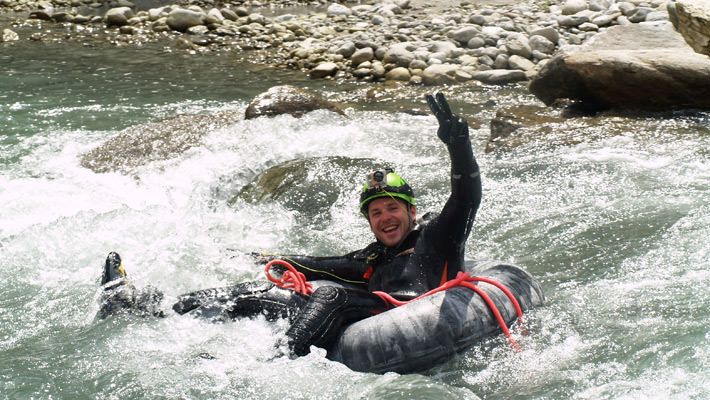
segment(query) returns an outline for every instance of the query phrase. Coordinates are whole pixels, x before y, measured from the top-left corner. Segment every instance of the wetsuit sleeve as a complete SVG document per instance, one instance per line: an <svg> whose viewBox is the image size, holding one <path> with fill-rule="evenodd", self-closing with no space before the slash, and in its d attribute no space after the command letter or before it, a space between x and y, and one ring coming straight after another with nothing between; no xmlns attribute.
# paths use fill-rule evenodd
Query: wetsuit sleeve
<svg viewBox="0 0 710 400"><path fill-rule="evenodd" d="M272 259L281 259L287 261L300 272L304 274L308 280L322 279L326 279L354 285L367 285L367 280L362 276L366 273L365 257L362 250L360 250L341 256L318 257L303 255L283 255L262 257L259 261L265 263Z"/></svg>
<svg viewBox="0 0 710 400"><path fill-rule="evenodd" d="M470 233L476 213L481 202L482 190L479 167L474 157L468 136L454 138L448 143L447 147L451 160L451 193L440 215L430 224L429 229L435 241L434 245L438 250L448 254L453 251L456 255L463 254L465 243Z"/></svg>

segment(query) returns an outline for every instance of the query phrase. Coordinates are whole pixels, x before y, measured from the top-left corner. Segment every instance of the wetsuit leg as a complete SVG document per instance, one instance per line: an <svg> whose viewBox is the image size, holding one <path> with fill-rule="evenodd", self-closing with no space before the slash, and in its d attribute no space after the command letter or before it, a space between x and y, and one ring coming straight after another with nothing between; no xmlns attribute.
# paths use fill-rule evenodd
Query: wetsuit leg
<svg viewBox="0 0 710 400"><path fill-rule="evenodd" d="M125 312L141 316L149 316L164 317L164 313L161 308L163 293L153 286L148 286L142 289L138 289L131 283L124 280L122 281L114 281L112 285L104 285L101 295L98 317L102 319L119 312Z"/></svg>
<svg viewBox="0 0 710 400"><path fill-rule="evenodd" d="M373 315L387 310L389 306L381 298L367 291L347 288L325 286L317 289L311 296L306 305L296 318L296 320L286 333L289 341L289 346L294 354L301 356L308 354L310 345L314 345L327 349L332 346L344 327L348 325Z"/></svg>
<svg viewBox="0 0 710 400"><path fill-rule="evenodd" d="M177 301L173 306L173 310L179 314L187 313L215 321L225 321L240 318L246 318L264 315L268 321L280 318L287 318L292 320L306 303L306 298L289 290L281 289L268 282L245 282L226 287L207 289L193 292L179 296Z"/></svg>

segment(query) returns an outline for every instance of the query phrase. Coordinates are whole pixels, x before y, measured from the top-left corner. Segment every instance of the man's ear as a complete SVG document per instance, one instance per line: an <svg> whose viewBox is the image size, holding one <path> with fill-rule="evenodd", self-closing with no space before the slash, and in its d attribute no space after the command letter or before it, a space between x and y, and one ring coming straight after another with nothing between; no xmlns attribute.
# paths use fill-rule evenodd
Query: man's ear
<svg viewBox="0 0 710 400"><path fill-rule="evenodd" d="M416 206L412 205L410 207L410 211L411 219L414 221L416 221Z"/></svg>

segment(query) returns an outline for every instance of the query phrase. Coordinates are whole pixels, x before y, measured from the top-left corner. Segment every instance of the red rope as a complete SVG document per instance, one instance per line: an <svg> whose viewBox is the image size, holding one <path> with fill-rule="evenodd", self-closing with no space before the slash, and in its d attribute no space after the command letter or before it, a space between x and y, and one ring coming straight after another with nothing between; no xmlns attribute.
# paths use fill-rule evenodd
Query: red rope
<svg viewBox="0 0 710 400"><path fill-rule="evenodd" d="M481 297L493 314L502 330L508 339L510 344L516 351L520 351L520 347L517 342L513 339L507 326L498 308L488 294L473 283L479 281L493 285L501 290L509 299L514 307L518 317L521 322L523 313L519 303L511 291L499 282L489 278L483 277L471 277L467 272L459 272L455 278L446 282L442 285L423 294L414 299L407 301L401 301L384 292L378 291L373 292L386 302L397 307L404 305L430 295L452 288L461 286L471 289Z"/></svg>
<svg viewBox="0 0 710 400"><path fill-rule="evenodd" d="M286 289L290 289L302 295L311 295L313 291L312 284L307 281L305 275L294 268L291 264L286 261L278 259L276 259L269 262L265 267L265 274L268 280L272 282L277 286ZM270 270L273 265L279 265L286 268L286 270L282 275L280 279L275 278L270 274Z"/></svg>

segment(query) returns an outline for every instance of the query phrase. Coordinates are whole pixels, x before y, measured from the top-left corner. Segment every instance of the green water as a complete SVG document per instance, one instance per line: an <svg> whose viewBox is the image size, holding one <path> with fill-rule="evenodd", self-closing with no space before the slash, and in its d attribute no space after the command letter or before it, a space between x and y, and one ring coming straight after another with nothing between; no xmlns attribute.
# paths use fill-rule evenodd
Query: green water
<svg viewBox="0 0 710 400"><path fill-rule="evenodd" d="M516 333L524 351L515 354L501 336L477 345L455 359L424 374L357 374L317 353L295 360L273 358L273 345L286 327L256 319L218 325L176 315L160 320L121 317L95 322L97 283L101 261L109 250L119 250L136 285L159 285L169 299L187 291L257 278L260 271L244 253L259 250L339 255L368 244L371 235L355 209L358 183L343 187L331 207L316 218L287 201L227 206L227 200L264 168L295 158L330 156L385 158L419 190L422 210L437 210L446 199L448 166L432 117L394 112L398 109L423 109L423 88L384 89L379 96L365 96L371 86L307 80L299 71L277 71L244 62L239 55L202 56L166 51L161 45L138 48L24 42L0 44L0 372L0 398L391 399L512 399L708 399L710 274L710 115L699 113L656 116L603 116L556 124L550 133L511 151L486 154L487 124L499 106L537 103L522 87L496 88L472 86L445 89L455 107L484 123L472 132L474 148L483 172L484 198L466 251L469 258L503 259L523 266L542 282L548 304L527 315L528 337ZM238 122L208 134L201 146L170 159L141 166L131 174L96 174L80 166L80 156L125 128L183 113L242 110L254 95L282 82L313 88L351 107L345 117L320 111L298 119L287 116ZM572 133L583 140L565 140Z"/></svg>

